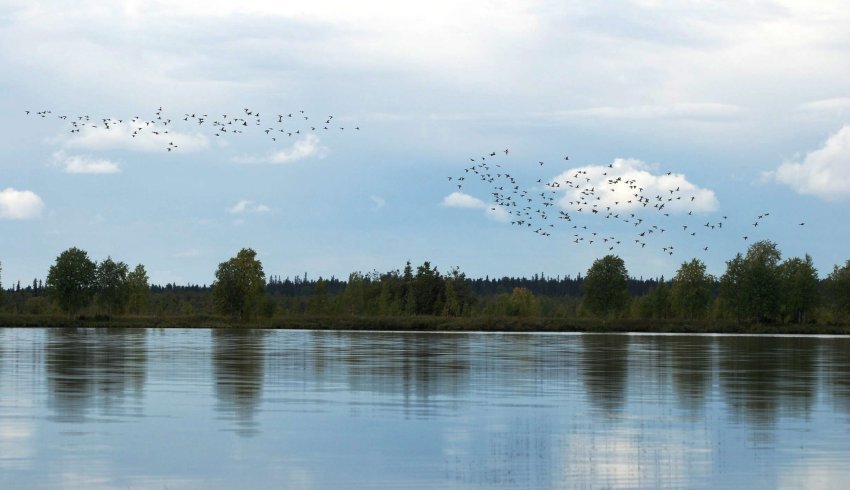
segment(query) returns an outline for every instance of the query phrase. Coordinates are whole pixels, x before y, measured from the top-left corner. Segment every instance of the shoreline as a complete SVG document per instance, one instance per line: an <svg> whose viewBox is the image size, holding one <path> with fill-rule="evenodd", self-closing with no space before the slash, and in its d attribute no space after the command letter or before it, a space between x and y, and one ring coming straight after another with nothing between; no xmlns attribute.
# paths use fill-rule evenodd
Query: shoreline
<svg viewBox="0 0 850 490"><path fill-rule="evenodd" d="M372 317L350 316L343 317L303 316L284 318L260 319L244 322L233 322L224 317L210 316L164 317L147 316L95 317L80 317L72 319L63 316L22 314L18 315L0 315L0 327L11 328L204 328L208 329L227 328L360 331L483 332L527 333L542 332L721 334L850 335L850 325L796 324L739 324L727 321L637 320L613 320L606 322L593 319L490 317L471 318L422 316L406 317Z"/></svg>

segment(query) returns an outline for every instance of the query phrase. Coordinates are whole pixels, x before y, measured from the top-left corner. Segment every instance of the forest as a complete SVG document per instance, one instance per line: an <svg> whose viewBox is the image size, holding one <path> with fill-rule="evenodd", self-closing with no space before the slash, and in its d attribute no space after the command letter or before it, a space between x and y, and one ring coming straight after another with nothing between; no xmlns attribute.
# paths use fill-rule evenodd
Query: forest
<svg viewBox="0 0 850 490"><path fill-rule="evenodd" d="M151 285L143 264L131 267L110 257L96 263L85 251L73 247L59 254L44 280L37 278L25 285L0 286L0 316L6 326L50 319L49 323L97 321L142 324L168 318L172 325L202 326L209 325L294 326L303 325L377 325L462 327L465 320L475 326L526 323L528 329L546 323L548 329L573 329L577 326L626 324L637 325L702 325L709 332L712 325L757 325L766 328L788 325L850 325L850 260L820 278L810 256L783 258L776 243L761 240L727 261L725 272L718 278L707 273L705 264L696 258L682 263L672 278L633 278L621 258L611 254L593 261L585 275L469 278L458 267L443 272L429 262L385 272L353 272L346 278L322 278L266 276L255 250L246 248L218 266L212 285Z"/></svg>

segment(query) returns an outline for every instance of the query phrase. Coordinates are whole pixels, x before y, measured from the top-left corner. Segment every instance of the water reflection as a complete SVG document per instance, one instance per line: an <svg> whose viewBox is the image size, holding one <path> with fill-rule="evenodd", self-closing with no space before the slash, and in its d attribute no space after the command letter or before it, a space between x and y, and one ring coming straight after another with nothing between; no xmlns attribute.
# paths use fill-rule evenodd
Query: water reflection
<svg viewBox="0 0 850 490"><path fill-rule="evenodd" d="M597 335L589 334L581 336L582 351L581 358L582 375L587 396L592 406L609 415L622 409L625 402L625 396L628 371L628 360L630 337L623 335Z"/></svg>
<svg viewBox="0 0 850 490"><path fill-rule="evenodd" d="M364 392L399 397L405 408L418 415L433 414L445 399L456 398L469 389L469 344L459 341L454 335L414 334L391 335L369 332L312 332L307 362L310 370L309 376L326 386L343 386L346 391L357 393ZM279 357L293 355L284 351L273 354Z"/></svg>
<svg viewBox="0 0 850 490"><path fill-rule="evenodd" d="M581 487L625 488L686 487L841 487L848 475L850 415L850 338L603 335L520 335L228 330L0 329L0 488L83 486L124 487L264 488L274 481L300 488L548 488Z"/></svg>
<svg viewBox="0 0 850 490"><path fill-rule="evenodd" d="M111 328L107 329L48 329L47 340L44 350L47 380L49 390L48 405L52 410L56 419L65 422L79 422L90 416L93 411L105 416L125 414L125 409L134 409L139 413L139 403L127 404L125 398L129 394L134 395L137 403L143 394L146 372L146 329L130 329Z"/></svg>
<svg viewBox="0 0 850 490"><path fill-rule="evenodd" d="M213 329L212 334L212 361L216 396L222 412L234 415L237 426L237 433L246 436L255 435L257 428L254 418L262 397L264 350L264 338L267 331L250 329Z"/></svg>
<svg viewBox="0 0 850 490"><path fill-rule="evenodd" d="M663 340L661 348L666 348L669 358L673 387L680 407L692 413L699 412L703 409L707 392L711 385L712 369L712 355L713 341L709 337L670 336L668 337L657 337Z"/></svg>
<svg viewBox="0 0 850 490"><path fill-rule="evenodd" d="M822 368L827 386L826 390L833 407L850 416L850 339L843 338L841 339L831 339L822 343Z"/></svg>
<svg viewBox="0 0 850 490"><path fill-rule="evenodd" d="M807 417L811 409L817 384L817 373L815 361L818 349L818 338L738 336L718 337L718 371L720 382L727 404L731 407L733 414L744 419L755 428L767 428L773 426L781 410L785 410L792 416Z"/></svg>

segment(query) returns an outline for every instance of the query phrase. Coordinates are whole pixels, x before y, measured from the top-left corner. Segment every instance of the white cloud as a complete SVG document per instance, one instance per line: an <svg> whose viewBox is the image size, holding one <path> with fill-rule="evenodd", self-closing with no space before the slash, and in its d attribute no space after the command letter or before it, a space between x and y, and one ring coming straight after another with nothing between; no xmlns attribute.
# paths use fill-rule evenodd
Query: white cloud
<svg viewBox="0 0 850 490"><path fill-rule="evenodd" d="M67 155L61 150L54 153L52 157L52 163L57 166L62 167L65 173L92 174L108 174L117 173L121 171L117 163L107 159L80 155Z"/></svg>
<svg viewBox="0 0 850 490"><path fill-rule="evenodd" d="M178 258L192 258L197 257L201 255L201 251L195 248L183 250L177 252L173 254L173 257Z"/></svg>
<svg viewBox="0 0 850 490"><path fill-rule="evenodd" d="M269 212L270 208L263 204L256 203L250 200L245 200L241 200L232 207L228 209L228 213L237 215L240 214L259 214Z"/></svg>
<svg viewBox="0 0 850 490"><path fill-rule="evenodd" d="M802 161L790 160L783 163L775 170L764 174L765 178L786 184L800 194L813 195L829 201L835 201L850 198L850 125L845 125L834 134L829 137L822 147L806 154Z"/></svg>
<svg viewBox="0 0 850 490"><path fill-rule="evenodd" d="M0 192L0 218L20 220L35 218L39 216L44 208L44 203L40 197L31 191L25 190L17 190L13 188L6 188Z"/></svg>
<svg viewBox="0 0 850 490"><path fill-rule="evenodd" d="M175 152L196 152L207 148L208 140L203 134L174 131L168 126L160 124L149 124L143 121L125 121L111 120L107 123L91 121L84 126L78 122L78 131L56 139L64 148L94 150L107 150L120 149L150 152L167 152L170 147Z"/></svg>
<svg viewBox="0 0 850 490"><path fill-rule="evenodd" d="M739 107L734 105L718 103L683 103L685 104L662 105L618 106L608 106L571 110L555 114L561 118L579 116L606 119L654 119L699 120L710 121L736 119L741 117L745 111Z"/></svg>
<svg viewBox="0 0 850 490"><path fill-rule="evenodd" d="M448 207L475 209L483 209L488 217L497 221L505 222L509 221L510 217L509 213L502 207L494 204L488 204L481 200L470 195L460 192L454 192L444 198L442 204Z"/></svg>
<svg viewBox="0 0 850 490"><path fill-rule="evenodd" d="M233 162L241 164L286 164L309 158L322 158L326 156L328 152L328 148L321 145L319 137L313 134L308 134L294 143L290 148L274 152L262 157L245 155L231 159Z"/></svg>
<svg viewBox="0 0 850 490"><path fill-rule="evenodd" d="M846 110L850 110L850 97L839 97L837 98L823 99L801 104L798 109L805 112L838 112Z"/></svg>
<svg viewBox="0 0 850 490"><path fill-rule="evenodd" d="M595 165L572 168L551 179L549 183L557 183L565 194L559 201L559 205L565 209L572 210L588 206L579 203L579 201L590 201L603 209L609 207L613 210L624 211L640 209L644 207L641 198L649 199L647 206L662 204L672 212L694 211L699 212L710 212L718 209L718 200L712 190L701 188L687 180L685 174L669 172L653 173L657 167L636 159L625 159L617 158L609 166Z"/></svg>

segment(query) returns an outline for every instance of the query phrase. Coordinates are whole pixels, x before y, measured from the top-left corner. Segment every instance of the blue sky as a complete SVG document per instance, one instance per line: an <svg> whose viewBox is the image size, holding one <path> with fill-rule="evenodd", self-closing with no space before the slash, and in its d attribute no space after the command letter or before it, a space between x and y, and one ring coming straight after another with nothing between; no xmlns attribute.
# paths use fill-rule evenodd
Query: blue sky
<svg viewBox="0 0 850 490"><path fill-rule="evenodd" d="M210 283L217 264L246 246L256 249L268 275L346 276L351 271L387 270L430 259L443 270L456 265L472 276L577 274L610 250L605 246L574 242L572 223L557 222L545 238L492 211L492 189L479 180L458 190L446 177L462 175L472 159L498 152L489 162L502 164L530 192L548 190L542 185L582 168L600 172L617 162L622 172L637 172L663 190L666 174L702 197L667 217L639 210L669 233L645 247L634 246L631 226L571 210L559 188L555 210L570 212L589 229L625 242L616 250L634 276L670 276L684 259L703 258L712 273L722 274L725 262L754 239L774 239L787 257L811 253L822 275L847 259L850 234L843 218L850 210L850 13L840 1L668 2L663 1L565 2L442 1L406 5L398 2L299 2L153 1L77 2L4 0L0 4L0 248L4 285L43 276L61 250L77 245L97 260L107 257L146 265L153 282ZM330 129L271 139L263 131L281 115L303 111L314 121L334 115ZM215 136L214 115L245 116L244 109L262 114L262 124L242 134ZM155 120L158 108L174 122L167 141L147 135L134 139L129 119ZM125 122L70 133L69 119L83 115ZM729 217L723 231L691 238L694 226L723 219ZM185 113L210 115L202 126L181 120ZM44 119L33 112L52 110Z"/></svg>

